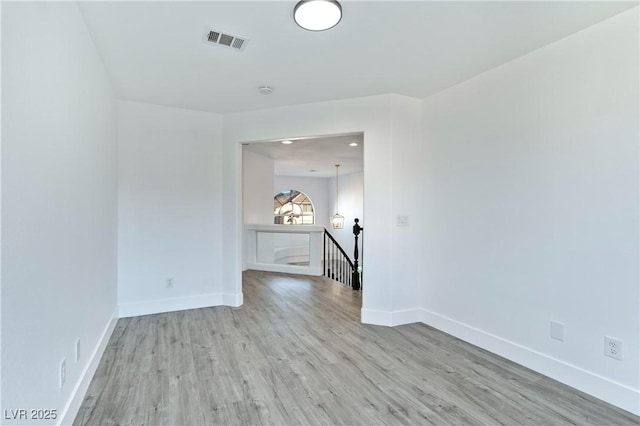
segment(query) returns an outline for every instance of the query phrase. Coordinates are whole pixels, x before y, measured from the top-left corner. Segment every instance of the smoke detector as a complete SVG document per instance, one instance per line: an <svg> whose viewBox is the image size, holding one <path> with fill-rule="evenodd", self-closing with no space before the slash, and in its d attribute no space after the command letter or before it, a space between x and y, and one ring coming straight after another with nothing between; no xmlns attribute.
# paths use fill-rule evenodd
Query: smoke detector
<svg viewBox="0 0 640 426"><path fill-rule="evenodd" d="M209 30L204 37L204 42L209 43L216 44L221 46L226 47L239 51L243 51L248 43L248 39L244 37L241 37L215 30Z"/></svg>

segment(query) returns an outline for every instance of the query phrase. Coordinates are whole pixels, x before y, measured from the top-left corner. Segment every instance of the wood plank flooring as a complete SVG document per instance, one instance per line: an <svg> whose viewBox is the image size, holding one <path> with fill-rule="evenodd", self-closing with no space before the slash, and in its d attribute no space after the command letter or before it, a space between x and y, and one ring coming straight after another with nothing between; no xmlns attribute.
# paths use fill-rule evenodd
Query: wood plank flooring
<svg viewBox="0 0 640 426"><path fill-rule="evenodd" d="M324 425L333 424L366 425L388 424L485 425L638 425L639 418L536 373L421 324L389 328L359 324L361 294L325 278L247 271L243 278L244 306L240 308L218 307L120 319L73 425L258 425Z"/></svg>

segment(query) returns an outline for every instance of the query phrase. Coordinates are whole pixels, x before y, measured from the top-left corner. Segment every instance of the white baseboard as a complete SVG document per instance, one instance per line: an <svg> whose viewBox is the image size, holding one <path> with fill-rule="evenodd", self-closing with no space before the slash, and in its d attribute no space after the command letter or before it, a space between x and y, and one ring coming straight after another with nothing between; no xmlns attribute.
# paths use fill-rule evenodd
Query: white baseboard
<svg viewBox="0 0 640 426"><path fill-rule="evenodd" d="M252 270L283 273L306 275L315 276L323 276L322 266L304 266L280 264L275 264L252 263L248 262L246 265L247 269Z"/></svg>
<svg viewBox="0 0 640 426"><path fill-rule="evenodd" d="M111 318L108 322L95 348L87 365L81 375L80 378L72 392L69 400L60 415L58 425L71 425L76 417L92 379L97 369L102 356L106 348L110 338L118 320L118 311L116 307Z"/></svg>
<svg viewBox="0 0 640 426"><path fill-rule="evenodd" d="M593 396L632 413L640 416L640 390L616 382L591 372L510 341L463 323L423 309L421 313L421 322L474 345L489 351Z"/></svg>
<svg viewBox="0 0 640 426"><path fill-rule="evenodd" d="M415 309L395 311L382 311L362 308L361 311L361 322L366 324L386 326L395 326L419 322L422 321L422 309Z"/></svg>
<svg viewBox="0 0 640 426"><path fill-rule="evenodd" d="M158 299L139 302L124 303L120 303L119 308L119 317L121 318L161 313L191 309L195 309L214 306L241 306L243 301L242 293L234 294L211 293L193 296L179 297L163 299Z"/></svg>
<svg viewBox="0 0 640 426"><path fill-rule="evenodd" d="M383 311L361 308L361 322L365 324L387 326L391 326L391 313L388 311Z"/></svg>
<svg viewBox="0 0 640 426"><path fill-rule="evenodd" d="M239 293L233 294L225 293L222 295L223 299L223 305L228 306L234 307L238 307L243 305L243 293Z"/></svg>

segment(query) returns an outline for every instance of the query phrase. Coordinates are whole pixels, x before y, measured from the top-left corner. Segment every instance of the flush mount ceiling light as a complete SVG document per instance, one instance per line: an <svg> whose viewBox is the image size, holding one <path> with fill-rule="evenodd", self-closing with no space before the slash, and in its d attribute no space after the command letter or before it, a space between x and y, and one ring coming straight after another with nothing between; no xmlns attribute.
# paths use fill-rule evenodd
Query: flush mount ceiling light
<svg viewBox="0 0 640 426"><path fill-rule="evenodd" d="M320 31L327 30L334 27L340 22L342 15L341 5L337 1L331 0L302 0L297 3L294 9L294 19L297 24L304 29L311 31Z"/></svg>

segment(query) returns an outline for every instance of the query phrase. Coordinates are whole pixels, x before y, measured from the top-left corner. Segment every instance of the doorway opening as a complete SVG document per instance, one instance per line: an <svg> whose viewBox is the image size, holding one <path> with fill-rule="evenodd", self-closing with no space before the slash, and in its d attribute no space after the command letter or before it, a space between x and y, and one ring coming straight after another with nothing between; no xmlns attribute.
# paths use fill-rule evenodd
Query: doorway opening
<svg viewBox="0 0 640 426"><path fill-rule="evenodd" d="M356 241L352 228L357 218L361 226L364 222L364 135L362 132L337 135L286 138L271 140L247 142L242 144L242 167L243 271L248 269L312 275L324 275L334 279L339 256L341 276L347 276L357 272L359 279L365 266L361 256L358 260L358 269L349 272L350 265L354 264L356 252ZM332 229L331 216L338 212L345 217L344 229ZM357 253L362 254L361 233ZM336 164L340 164L340 176L336 176ZM340 249L330 248L328 242L336 244ZM339 280L347 286L353 280Z"/></svg>

